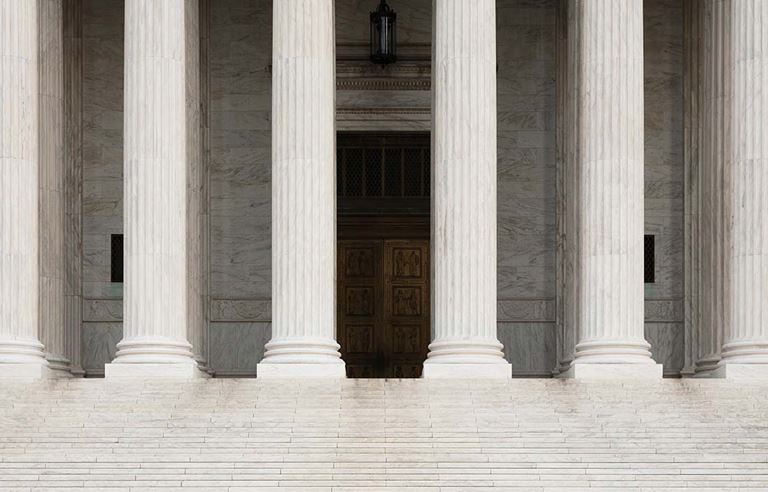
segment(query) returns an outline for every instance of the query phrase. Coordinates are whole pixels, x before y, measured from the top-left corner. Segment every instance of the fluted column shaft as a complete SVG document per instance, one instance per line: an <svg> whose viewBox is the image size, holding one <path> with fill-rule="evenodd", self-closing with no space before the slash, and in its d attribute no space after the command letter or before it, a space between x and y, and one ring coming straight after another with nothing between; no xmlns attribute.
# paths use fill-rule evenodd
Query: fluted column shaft
<svg viewBox="0 0 768 492"><path fill-rule="evenodd" d="M579 333L573 369L577 378L580 369L587 376L590 363L614 364L616 370L621 365L646 364L660 377L660 371L654 366L644 334L643 240L644 220L643 181L644 169L643 30L642 2L635 0L580 0L571 6L577 9L572 19L579 36L578 142L580 165L578 177L580 218L579 275Z"/></svg>
<svg viewBox="0 0 768 492"><path fill-rule="evenodd" d="M39 91L40 125L39 131L40 197L40 338L46 349L46 356L52 368L68 371L70 362L66 356L67 346L64 312L65 239L64 234L65 217L64 190L64 125L63 74L64 64L63 7L62 0L40 0L38 4L40 10L39 57Z"/></svg>
<svg viewBox="0 0 768 492"><path fill-rule="evenodd" d="M424 369L424 377L460 376L511 377L511 367L503 358L502 345L497 339L496 304L496 215L496 162L497 158L496 83L496 21L494 0L434 0L433 5L434 26L433 39L433 213L432 217L433 305L432 309L433 339Z"/></svg>
<svg viewBox="0 0 768 492"><path fill-rule="evenodd" d="M558 169L558 218L559 222L557 251L560 262L558 285L560 290L558 300L559 350L557 372L562 373L568 370L574 358L578 323L580 319L578 312L580 308L578 275L579 269L579 227L580 209L579 191L580 165L578 140L580 124L579 114L580 68L580 50L578 24L573 17L580 15L576 5L567 0L562 0L559 8L565 11L560 13L565 30L564 43L559 52L564 60L559 61L559 71L558 90L562 99L558 106L560 110L559 119L561 126L561 139L558 144L561 158Z"/></svg>
<svg viewBox="0 0 768 492"><path fill-rule="evenodd" d="M206 355L204 349L206 323L203 312L203 280L202 271L204 266L202 255L202 209L203 167L201 133L201 94L200 33L201 11L199 0L187 1L185 11L185 34L184 38L186 87L185 110L186 136L185 141L187 164L187 197L186 224L187 244L186 251L187 269L187 339L192 345L193 355L200 365L206 365Z"/></svg>
<svg viewBox="0 0 768 492"><path fill-rule="evenodd" d="M729 85L730 81L730 42L729 2L725 0L708 0L703 3L703 61L701 98L702 122L700 150L701 207L700 252L700 319L698 329L698 355L696 363L696 372L712 370L719 362L725 322L727 297L725 291L727 275L725 220L727 213L727 191L725 187L725 170L730 159L730 122L729 117L731 106Z"/></svg>
<svg viewBox="0 0 768 492"><path fill-rule="evenodd" d="M38 141L39 114L38 101L38 0L1 0L0 5L0 377L18 375L41 376L47 364L43 354L43 344L38 340L39 302L39 256L38 188L39 166Z"/></svg>
<svg viewBox="0 0 768 492"><path fill-rule="evenodd" d="M64 187L64 213L65 217L64 236L64 317L66 349L66 356L70 363L70 371L75 375L83 375L81 354L82 308L82 128L82 0L63 0L64 62L63 73L65 134L63 156L65 172Z"/></svg>
<svg viewBox="0 0 768 492"><path fill-rule="evenodd" d="M768 364L768 191L768 83L768 3L763 0L741 0L729 2L731 21L731 84L732 98L731 127L732 131L730 181L731 185L730 202L729 287L730 313L722 355L724 364ZM764 366L762 374L768 376Z"/></svg>
<svg viewBox="0 0 768 492"><path fill-rule="evenodd" d="M190 284L197 277L189 270L188 257L198 250L188 224L189 213L199 195L187 192L197 161L188 154L189 143L198 139L197 130L191 131L188 122L198 103L192 100L197 95L188 82L190 70L197 77L197 70L187 66L198 61L196 56L190 57L187 36L198 37L197 26L198 5L196 0L126 0L125 5L124 224L125 234L124 339L118 343L116 360L106 368L106 376L140 375L148 373L164 376L197 376L196 364L187 337L191 317L189 306L192 290Z"/></svg>
<svg viewBox="0 0 768 492"><path fill-rule="evenodd" d="M273 4L272 163L272 339L266 346L265 358L256 370L259 377L344 377L344 367L335 338L335 230L335 69L334 0L282 0Z"/></svg>

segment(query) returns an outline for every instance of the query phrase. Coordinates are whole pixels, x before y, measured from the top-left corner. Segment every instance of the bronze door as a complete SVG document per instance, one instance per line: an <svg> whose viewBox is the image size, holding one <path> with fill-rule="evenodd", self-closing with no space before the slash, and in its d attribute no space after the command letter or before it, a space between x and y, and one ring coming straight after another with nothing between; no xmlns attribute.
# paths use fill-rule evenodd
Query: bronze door
<svg viewBox="0 0 768 492"><path fill-rule="evenodd" d="M429 240L413 239L395 240L367 239L363 240L340 240L338 250L338 339L349 377L379 377L414 378L420 376L430 337L429 310Z"/></svg>

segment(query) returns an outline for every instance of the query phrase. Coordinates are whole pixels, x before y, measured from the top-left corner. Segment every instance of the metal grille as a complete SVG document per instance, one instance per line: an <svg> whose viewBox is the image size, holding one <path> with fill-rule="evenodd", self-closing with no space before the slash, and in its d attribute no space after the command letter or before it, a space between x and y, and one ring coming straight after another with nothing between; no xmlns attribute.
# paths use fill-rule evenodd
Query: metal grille
<svg viewBox="0 0 768 492"><path fill-rule="evenodd" d="M384 194L386 196L401 196L402 192L402 169L403 165L402 154L402 149L385 149L384 164L385 187Z"/></svg>
<svg viewBox="0 0 768 492"><path fill-rule="evenodd" d="M428 135L407 136L379 135L340 135L337 150L337 191L339 197L398 198L428 198L430 193L430 144Z"/></svg>
<svg viewBox="0 0 768 492"><path fill-rule="evenodd" d="M383 173L382 169L383 155L383 149L377 148L371 149L364 149L365 161L365 196L382 196L382 177Z"/></svg>
<svg viewBox="0 0 768 492"><path fill-rule="evenodd" d="M343 170L343 184L344 196L356 197L363 196L363 150L359 148L352 148L350 149L341 149Z"/></svg>

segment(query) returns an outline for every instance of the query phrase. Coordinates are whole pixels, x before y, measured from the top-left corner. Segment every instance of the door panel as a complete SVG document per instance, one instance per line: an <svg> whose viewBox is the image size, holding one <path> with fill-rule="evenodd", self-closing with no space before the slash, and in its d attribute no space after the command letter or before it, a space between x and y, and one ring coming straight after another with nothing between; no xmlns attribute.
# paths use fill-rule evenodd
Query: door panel
<svg viewBox="0 0 768 492"><path fill-rule="evenodd" d="M386 347L388 363L387 377L420 377L423 362L426 358L430 335L429 311L429 242L425 240L386 240L384 244L384 286L386 291L384 312L388 343Z"/></svg>
<svg viewBox="0 0 768 492"><path fill-rule="evenodd" d="M365 240L340 240L338 244L338 339L349 377L420 377L429 341L429 241L419 239L397 240L369 239Z"/></svg>
<svg viewBox="0 0 768 492"><path fill-rule="evenodd" d="M377 356L380 343L382 324L382 306L378 299L382 296L381 273L381 241L363 240L365 241L340 241L338 246L337 293L338 341L341 346L342 356L346 362L348 377L375 377L379 369Z"/></svg>

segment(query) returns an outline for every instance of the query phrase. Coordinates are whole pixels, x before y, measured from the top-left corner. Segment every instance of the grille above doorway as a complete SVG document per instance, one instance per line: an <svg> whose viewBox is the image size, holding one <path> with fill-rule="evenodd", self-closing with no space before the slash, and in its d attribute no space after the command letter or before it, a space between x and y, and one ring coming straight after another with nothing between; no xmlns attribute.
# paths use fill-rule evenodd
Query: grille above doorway
<svg viewBox="0 0 768 492"><path fill-rule="evenodd" d="M343 214L428 214L431 176L430 138L428 133L407 133L391 134L369 133L339 133L337 144L337 191L339 212Z"/></svg>

